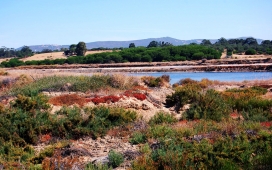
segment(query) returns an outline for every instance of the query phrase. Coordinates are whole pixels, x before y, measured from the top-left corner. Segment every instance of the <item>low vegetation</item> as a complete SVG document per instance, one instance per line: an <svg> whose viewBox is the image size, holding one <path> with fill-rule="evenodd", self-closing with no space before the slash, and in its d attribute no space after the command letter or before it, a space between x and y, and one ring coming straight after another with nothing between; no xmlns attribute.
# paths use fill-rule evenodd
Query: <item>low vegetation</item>
<svg viewBox="0 0 272 170"><path fill-rule="evenodd" d="M145 77L141 79L146 87L140 86L137 79L118 75L95 75L88 77L83 76L77 77L72 76L64 77L46 77L34 80L21 76L12 82L10 87L4 92L3 96L14 98L10 103L0 103L0 165L7 169L56 169L60 167L71 169L76 166L87 169L110 169L118 167L128 160L132 162L131 169L271 169L272 155L272 111L272 100L262 97L267 93L267 89L259 86L244 87L217 92L213 87L215 82L205 79L198 81L183 79L175 85L173 94L168 96L165 104L179 113L182 109L181 115L177 118L177 113L170 114L163 111L157 112L149 121L141 120L135 111L119 107L108 107L100 105L86 106L86 103L91 102L95 104L117 102L123 98L131 97L135 100L147 100L147 95L154 87L150 82L155 81L155 87L160 87L161 82L168 82L170 77L164 76L157 78ZM128 142L141 148L135 157L131 151L129 159L126 153L111 149L107 154L108 163L96 164L79 165L80 160L78 156L63 158L64 150L71 150L71 142L77 140L78 144L83 141L86 136L98 141L110 132L114 136L119 136L123 142ZM87 97L74 92L80 92L86 95L105 89L117 90L118 94L106 94L102 96L92 96ZM44 95L43 91L52 92L71 92L63 95L51 97ZM50 104L59 105L60 109L52 113ZM36 146L42 145L46 146L38 152ZM189 108L182 110L183 106L190 104Z"/></svg>
<svg viewBox="0 0 272 170"><path fill-rule="evenodd" d="M86 92L90 91L92 92L97 91L103 89L111 88L118 89L127 89L137 85L138 81L136 78L126 76L122 75L117 75L114 74L110 75L104 75L82 76L54 76L44 77L34 81L29 80L25 86L17 85L16 84L6 93L9 95L16 95L20 94L28 96L36 95L43 91L49 92L53 91L56 92L65 91L82 92Z"/></svg>

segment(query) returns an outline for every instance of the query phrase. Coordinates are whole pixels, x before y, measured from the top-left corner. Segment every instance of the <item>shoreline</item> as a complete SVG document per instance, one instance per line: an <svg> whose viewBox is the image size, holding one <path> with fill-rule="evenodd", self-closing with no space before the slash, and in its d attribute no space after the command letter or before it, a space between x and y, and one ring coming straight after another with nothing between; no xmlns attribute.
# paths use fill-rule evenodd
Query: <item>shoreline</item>
<svg viewBox="0 0 272 170"><path fill-rule="evenodd" d="M65 67L39 66L41 67L28 67L22 66L24 67L9 68L5 68L6 71L17 72L37 72L41 73L52 72L85 73L98 73L121 72L135 73L144 72L268 72L272 71L272 63L261 63L259 64L235 64L213 65L201 65L195 66L197 65L177 66L160 66L144 67L146 66L140 67L124 67L94 68L90 67L92 68L81 67L78 65L69 65Z"/></svg>

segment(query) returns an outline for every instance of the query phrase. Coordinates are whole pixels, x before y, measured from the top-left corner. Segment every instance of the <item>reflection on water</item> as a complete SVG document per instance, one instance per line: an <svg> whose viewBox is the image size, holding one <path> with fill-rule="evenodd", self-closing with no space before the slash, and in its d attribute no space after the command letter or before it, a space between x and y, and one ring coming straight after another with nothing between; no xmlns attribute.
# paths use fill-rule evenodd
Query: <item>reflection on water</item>
<svg viewBox="0 0 272 170"><path fill-rule="evenodd" d="M173 84L179 81L180 79L189 78L196 80L200 80L204 78L207 78L211 80L228 81L234 81L253 80L272 79L272 72L155 72L151 73L150 72L146 73L134 73L130 75L139 76L153 76L157 77L163 75L169 75L171 80L170 83Z"/></svg>

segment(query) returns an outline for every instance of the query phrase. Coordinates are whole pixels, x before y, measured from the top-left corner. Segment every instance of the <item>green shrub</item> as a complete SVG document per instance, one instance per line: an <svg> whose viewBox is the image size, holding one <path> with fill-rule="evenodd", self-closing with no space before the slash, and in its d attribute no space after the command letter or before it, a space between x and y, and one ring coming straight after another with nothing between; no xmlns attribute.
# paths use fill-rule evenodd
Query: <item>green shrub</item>
<svg viewBox="0 0 272 170"><path fill-rule="evenodd" d="M86 165L84 169L85 170L112 170L112 168L110 167L107 166L109 165L98 164L100 165L95 165L92 163L90 163Z"/></svg>
<svg viewBox="0 0 272 170"><path fill-rule="evenodd" d="M130 138L130 143L135 144L145 143L147 139L146 135L143 133L139 132L135 132L134 134L133 132L131 139Z"/></svg>
<svg viewBox="0 0 272 170"><path fill-rule="evenodd" d="M173 116L171 114L162 112L157 112L159 113L155 113L157 114L155 115L149 120L149 124L151 125L160 124L166 123L168 124L177 122L177 119Z"/></svg>
<svg viewBox="0 0 272 170"><path fill-rule="evenodd" d="M23 95L18 94L17 98L13 104L13 107L19 108L25 111L32 111L36 109L48 110L50 107L51 106L47 103L48 101L48 97L42 94L37 95L37 96L32 97L28 97Z"/></svg>
<svg viewBox="0 0 272 170"><path fill-rule="evenodd" d="M247 55L255 55L256 54L256 50L255 50L251 48L245 51L246 56Z"/></svg>
<svg viewBox="0 0 272 170"><path fill-rule="evenodd" d="M268 90L262 87L256 86L252 86L254 87L251 87L243 89L237 89L235 88L226 90L226 92L230 92L238 94L244 93L242 94L248 94L253 97L253 96L257 96L266 94L267 91Z"/></svg>
<svg viewBox="0 0 272 170"><path fill-rule="evenodd" d="M166 105L170 107L174 106L179 107L179 108L184 106L186 104L195 102L195 101L201 90L201 88L200 86L196 84L189 83L180 87L180 86L176 88L174 93L172 95L168 95L166 99Z"/></svg>
<svg viewBox="0 0 272 170"><path fill-rule="evenodd" d="M114 151L112 150L111 150L108 155L109 159L109 165L113 167L114 168L118 167L120 164L124 162L124 158L122 154Z"/></svg>
<svg viewBox="0 0 272 170"><path fill-rule="evenodd" d="M227 105L223 99L223 97L217 92L213 90L208 90L206 93L202 94L201 94L197 97L195 102L191 105L190 109L185 112L184 117L184 118L189 119L199 119L212 120L219 121L228 116L230 112L231 111L229 106Z"/></svg>
<svg viewBox="0 0 272 170"><path fill-rule="evenodd" d="M272 106L272 100L264 99L259 96L262 95L266 93L268 91L264 88L260 87L250 87L252 88L240 89L234 89L228 90L222 94L226 103L230 106L231 106L232 110L236 110L242 114L245 119L245 120L262 121L272 120L271 108Z"/></svg>
<svg viewBox="0 0 272 170"><path fill-rule="evenodd" d="M148 129L147 136L151 138L158 139L161 141L166 140L168 140L174 137L175 133L174 129L165 125L155 125L157 126L152 126Z"/></svg>

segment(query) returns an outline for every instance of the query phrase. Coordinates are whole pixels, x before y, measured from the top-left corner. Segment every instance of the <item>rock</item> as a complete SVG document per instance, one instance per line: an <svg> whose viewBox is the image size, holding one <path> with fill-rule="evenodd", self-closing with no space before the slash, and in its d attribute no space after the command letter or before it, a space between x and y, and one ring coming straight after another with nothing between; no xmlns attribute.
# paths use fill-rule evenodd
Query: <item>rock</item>
<svg viewBox="0 0 272 170"><path fill-rule="evenodd" d="M150 109L144 102L142 105L142 109L145 110L149 110Z"/></svg>
<svg viewBox="0 0 272 170"><path fill-rule="evenodd" d="M137 159L135 158L139 156L142 154L138 151L131 151L129 150L124 152L124 156L126 160L132 160Z"/></svg>
<svg viewBox="0 0 272 170"><path fill-rule="evenodd" d="M73 147L69 148L65 148L61 153L61 156L65 157L73 155L74 157L74 155L79 156L92 156L92 155L87 149L83 148L80 148Z"/></svg>
<svg viewBox="0 0 272 170"><path fill-rule="evenodd" d="M103 156L95 158L94 159L92 162L93 164L97 165L101 164L99 165L104 165L109 163L109 159L108 156Z"/></svg>
<svg viewBox="0 0 272 170"><path fill-rule="evenodd" d="M69 90L72 86L72 84L70 83L66 83L66 85L65 83L61 89L64 91L69 91Z"/></svg>

